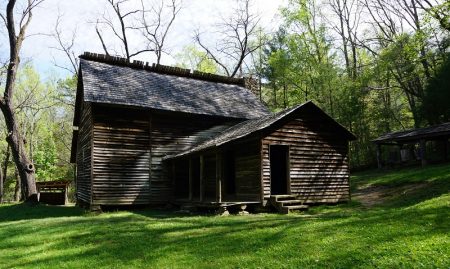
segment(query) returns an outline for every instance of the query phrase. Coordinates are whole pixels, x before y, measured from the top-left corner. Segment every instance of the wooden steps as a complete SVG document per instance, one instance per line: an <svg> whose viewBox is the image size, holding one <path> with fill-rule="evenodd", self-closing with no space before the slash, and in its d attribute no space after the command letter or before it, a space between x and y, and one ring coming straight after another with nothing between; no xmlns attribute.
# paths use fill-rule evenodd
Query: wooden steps
<svg viewBox="0 0 450 269"><path fill-rule="evenodd" d="M293 195L272 195L270 198L270 202L280 213L287 214L291 212L298 211L302 211L307 210L309 206L304 204L303 205L303 201L297 199L297 196Z"/></svg>

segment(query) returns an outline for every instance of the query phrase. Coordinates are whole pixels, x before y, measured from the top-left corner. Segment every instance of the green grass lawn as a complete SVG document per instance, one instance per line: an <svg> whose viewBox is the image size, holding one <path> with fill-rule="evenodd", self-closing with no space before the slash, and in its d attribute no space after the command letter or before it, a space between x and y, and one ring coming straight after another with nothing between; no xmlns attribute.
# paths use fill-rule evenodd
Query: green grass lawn
<svg viewBox="0 0 450 269"><path fill-rule="evenodd" d="M388 187L392 190L404 190L407 185L419 184L420 188L413 188L406 192L391 193L384 203L371 207L364 206L356 201L346 205L316 207L305 213L288 215L268 214L223 217L213 216L189 216L168 212L151 210L111 212L98 215L87 213L76 207L66 207L11 205L0 206L0 268L130 268L134 267L159 268L376 268L450 268L450 165L428 167L380 173L376 171L355 174L352 178L352 188L356 190L378 186Z"/></svg>

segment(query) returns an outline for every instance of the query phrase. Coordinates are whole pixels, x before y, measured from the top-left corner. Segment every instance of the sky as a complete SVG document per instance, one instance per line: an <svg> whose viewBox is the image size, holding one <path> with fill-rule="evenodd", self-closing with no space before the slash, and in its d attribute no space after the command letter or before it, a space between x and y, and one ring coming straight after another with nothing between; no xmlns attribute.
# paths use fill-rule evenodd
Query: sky
<svg viewBox="0 0 450 269"><path fill-rule="evenodd" d="M44 78L56 75L61 77L67 75L67 72L55 66L54 61L59 65L68 65L67 59L63 54L52 48L56 46L55 40L48 35L53 31L58 15L61 15L61 29L66 39L70 39L74 31L76 31L76 40L74 49L76 53L80 54L85 51L103 53L100 43L95 32L95 20L110 11L106 0L45 0L35 11L28 33L30 35L25 41L22 51L22 59L32 60L34 65ZM213 36L213 25L219 21L221 17L226 17L232 12L236 2L232 0L183 0L181 10L174 23L167 40L168 48L171 55L163 55L161 64L172 65L177 61L172 57L185 46L194 43L193 36L196 29L200 29L206 41L212 42ZM268 32L273 31L278 27L280 19L278 13L280 6L286 5L287 0L253 0L253 10L261 15L261 26ZM4 34L4 25L3 28L3 36L0 48L4 58L8 48ZM110 32L105 32L105 40L112 46L117 41ZM138 47L141 42L138 36L130 36L129 44L134 44ZM135 58L144 61L154 62L154 57L149 54ZM140 6L140 0L130 0L135 1L135 5Z"/></svg>

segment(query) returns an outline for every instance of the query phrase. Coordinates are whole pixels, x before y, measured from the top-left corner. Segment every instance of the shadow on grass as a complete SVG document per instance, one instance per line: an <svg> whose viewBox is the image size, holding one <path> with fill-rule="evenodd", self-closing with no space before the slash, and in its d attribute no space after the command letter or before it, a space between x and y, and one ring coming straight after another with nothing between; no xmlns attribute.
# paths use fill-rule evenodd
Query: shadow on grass
<svg viewBox="0 0 450 269"><path fill-rule="evenodd" d="M9 240L0 244L2 249L8 251L6 267L57 267L63 265L67 267L198 267L335 267L347 268L357 266L380 265L372 259L374 251L380 255L389 255L393 258L400 253L408 252L409 244L414 244L414 240L446 236L449 227L445 205L434 208L416 208L400 210L389 209L370 211L342 217L312 217L273 215L256 215L244 217L180 217L166 213L151 211L138 214L131 212L106 213L98 216L85 216L81 218L55 219L37 230L33 230L33 223L23 222L13 225L3 226L0 233ZM435 262L433 258L417 251L414 255L420 258ZM27 259L23 259L23 253L14 250L19 246L27 249ZM392 242L399 242L397 248L392 246ZM435 242L437 250L441 246L439 242Z"/></svg>
<svg viewBox="0 0 450 269"><path fill-rule="evenodd" d="M450 164L446 164L432 165L424 167L411 167L392 170L371 170L352 174L351 183L352 189L365 185L382 186L400 186L406 184L426 182L441 181L450 181Z"/></svg>
<svg viewBox="0 0 450 269"><path fill-rule="evenodd" d="M314 216L263 214L259 215L222 217L178 214L170 211L143 209L129 212L125 211L109 212L97 215L87 214L81 209L73 207L38 206L34 208L24 205L0 206L0 218L10 222L0 222L0 254L0 264L6 268L16 267L65 268L213 268L219 267L230 268L324 268L379 267L384 268L413 267L420 263L424 267L449 267L450 249L448 244L450 227L449 204L449 180L429 180L426 187L409 193L396 195L387 203L375 208L363 209L356 203L331 207L332 211L327 213L327 208L316 211ZM74 218L61 218L70 216Z"/></svg>
<svg viewBox="0 0 450 269"><path fill-rule="evenodd" d="M10 205L6 204L4 205L0 205L0 222L9 221L14 221L35 219L54 218L64 217L81 216L86 212L84 210L78 207L72 206L58 206L44 205L40 204L34 206L22 203Z"/></svg>

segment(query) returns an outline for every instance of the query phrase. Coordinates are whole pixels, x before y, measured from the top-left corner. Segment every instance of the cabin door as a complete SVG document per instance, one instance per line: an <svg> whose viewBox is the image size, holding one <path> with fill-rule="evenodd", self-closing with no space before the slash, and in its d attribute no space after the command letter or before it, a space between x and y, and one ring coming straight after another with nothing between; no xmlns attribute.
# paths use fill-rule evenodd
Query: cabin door
<svg viewBox="0 0 450 269"><path fill-rule="evenodd" d="M269 151L270 157L270 164L271 186L271 195L288 194L289 169L289 146L283 145L270 145Z"/></svg>

